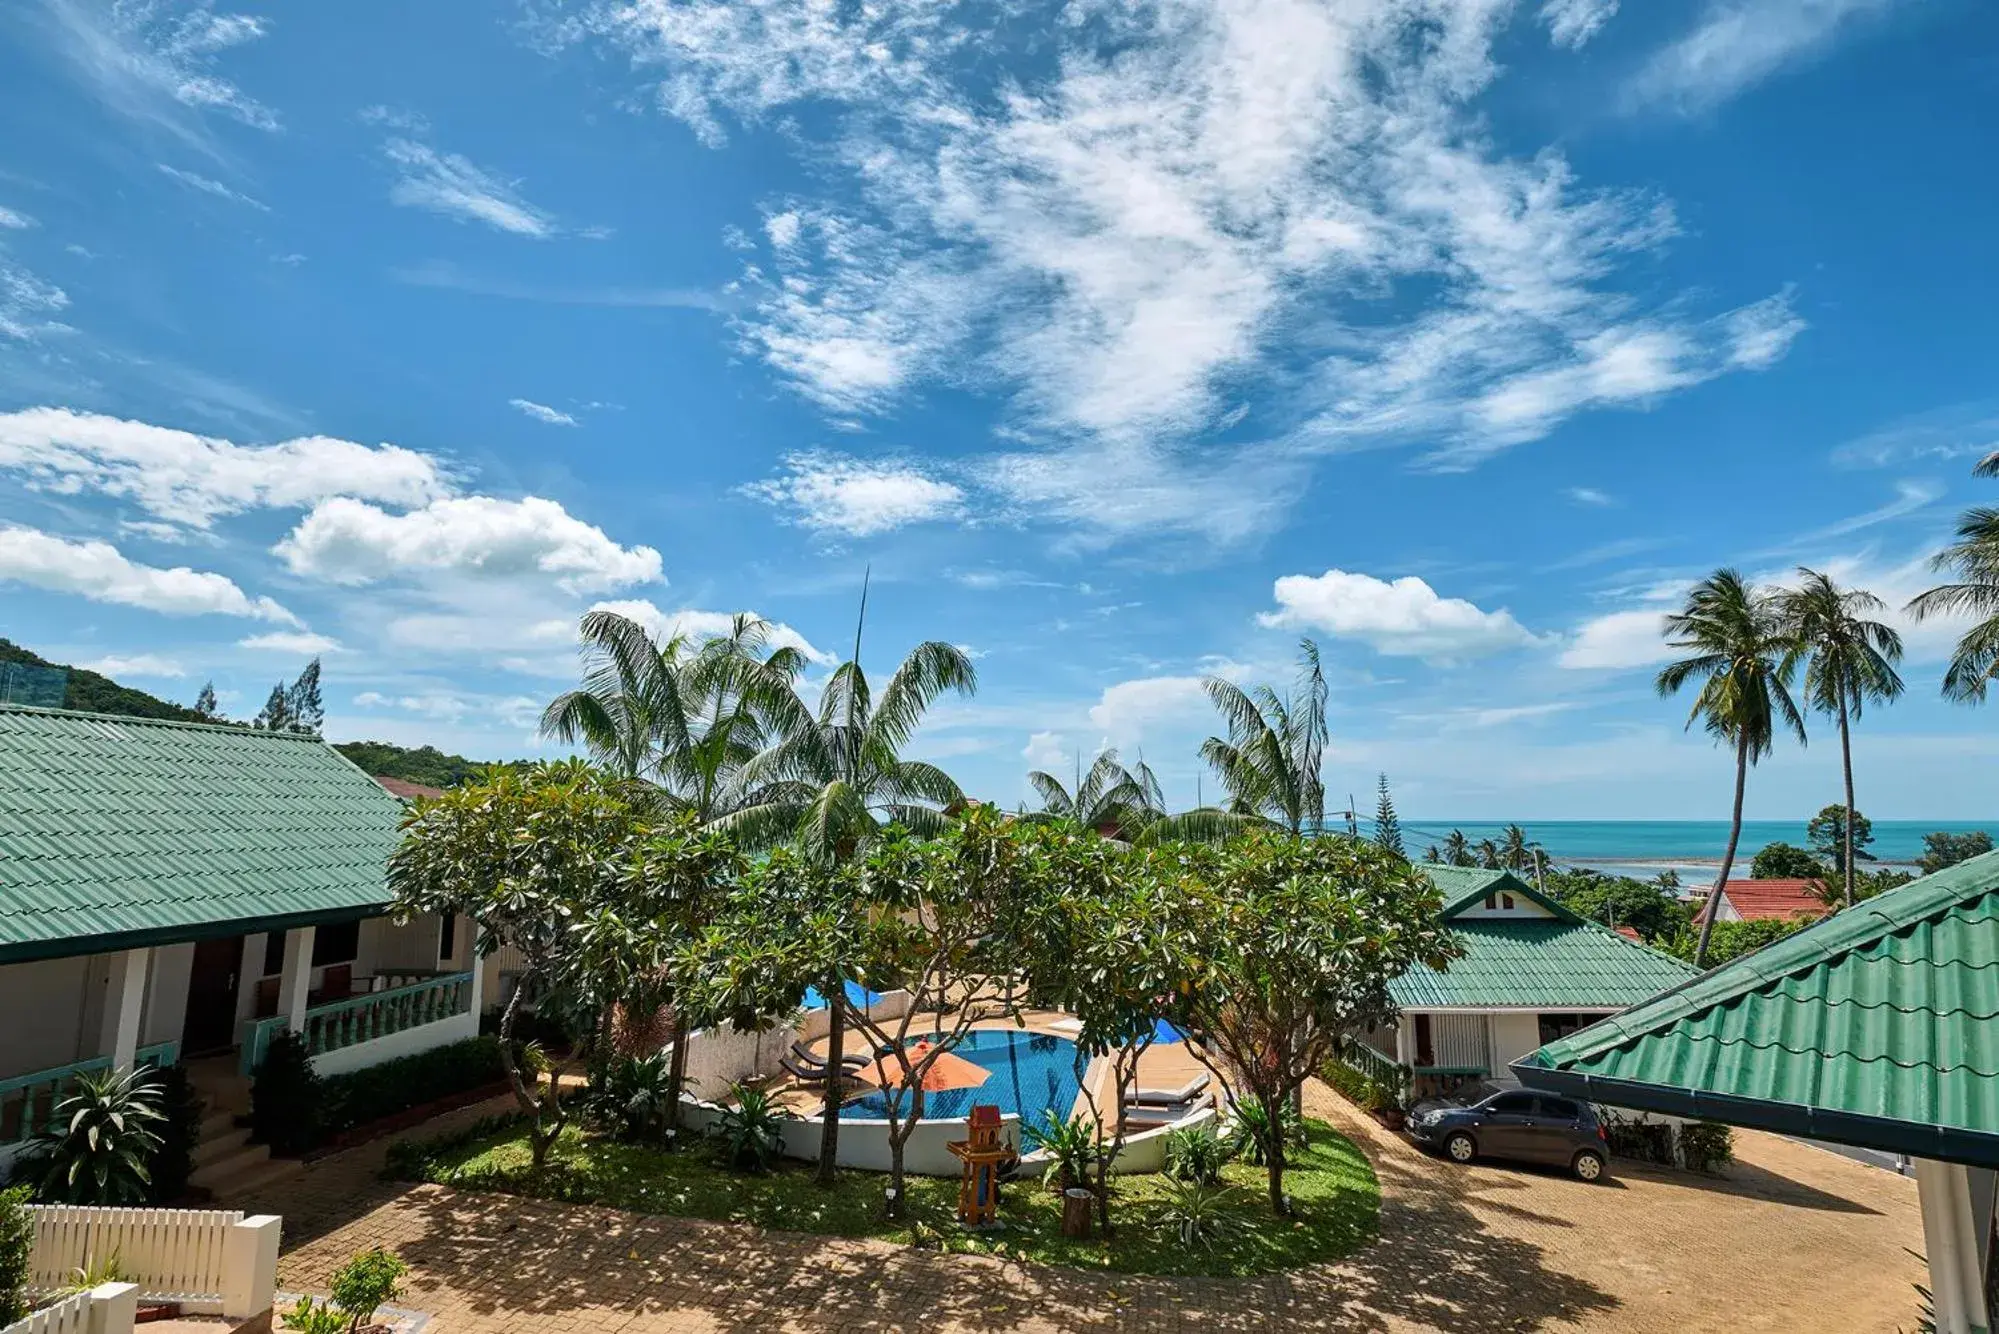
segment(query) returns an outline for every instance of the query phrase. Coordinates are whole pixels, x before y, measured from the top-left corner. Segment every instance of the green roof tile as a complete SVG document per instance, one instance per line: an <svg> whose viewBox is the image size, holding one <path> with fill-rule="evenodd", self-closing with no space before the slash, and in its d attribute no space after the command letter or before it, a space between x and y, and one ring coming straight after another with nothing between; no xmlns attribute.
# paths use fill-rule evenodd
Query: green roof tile
<svg viewBox="0 0 1999 1334"><path fill-rule="evenodd" d="M1544 1009L1623 1007L1635 1004L1694 975L1690 966L1589 922L1571 917L1564 920L1520 918L1457 918L1450 925L1465 954L1441 971L1418 966L1390 983L1392 997L1402 1008L1479 1007L1528 1007Z"/></svg>
<svg viewBox="0 0 1999 1334"><path fill-rule="evenodd" d="M1591 1090L1603 1100L1696 1114L1853 1143L1999 1165L1999 990L1999 854L1993 852L1883 894L1535 1053L1515 1066L1526 1079Z"/></svg>
<svg viewBox="0 0 1999 1334"><path fill-rule="evenodd" d="M336 751L315 738L146 719L0 706L0 962L191 939L251 928L252 924L294 925L379 911L387 905L386 860L397 842L402 805Z"/></svg>

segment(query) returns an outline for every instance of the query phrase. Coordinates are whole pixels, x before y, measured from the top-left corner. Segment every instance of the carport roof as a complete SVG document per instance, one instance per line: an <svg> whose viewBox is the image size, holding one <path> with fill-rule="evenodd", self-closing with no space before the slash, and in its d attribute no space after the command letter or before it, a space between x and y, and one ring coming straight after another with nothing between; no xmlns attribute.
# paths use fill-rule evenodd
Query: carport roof
<svg viewBox="0 0 1999 1334"><path fill-rule="evenodd" d="M349 918L387 908L386 861L397 841L403 805L318 737L168 721L0 705L0 963L93 952Z"/></svg>
<svg viewBox="0 0 1999 1334"><path fill-rule="evenodd" d="M1998 852L1980 856L1862 903L1532 1054L1512 1067L1524 1082L1613 1104L1712 1119L1949 1161L1999 1167L1999 1001L1999 856Z"/></svg>

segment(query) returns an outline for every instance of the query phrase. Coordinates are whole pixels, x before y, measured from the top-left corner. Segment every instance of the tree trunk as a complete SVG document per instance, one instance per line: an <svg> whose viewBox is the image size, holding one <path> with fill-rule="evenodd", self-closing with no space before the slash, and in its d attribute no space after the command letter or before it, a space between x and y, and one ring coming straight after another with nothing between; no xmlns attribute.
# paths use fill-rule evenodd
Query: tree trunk
<svg viewBox="0 0 1999 1334"><path fill-rule="evenodd" d="M1703 968L1723 888L1731 871L1740 835L1749 751L1749 744L1746 737L1738 741L1735 785L1730 836L1714 887L1703 910L1701 925L1694 962L1696 969Z"/></svg>
<svg viewBox="0 0 1999 1334"><path fill-rule="evenodd" d="M844 1049L843 981L836 977L821 985L830 987L827 996L829 1011L827 1066L827 1092L822 1108L822 1131L816 1180L820 1185L829 1186L835 1182L836 1173Z"/></svg>
<svg viewBox="0 0 1999 1334"><path fill-rule="evenodd" d="M685 1084L687 1053L689 1034L680 1006L675 1005L672 1032L673 1053L670 1061L668 1084L669 1105L667 1110L666 1125L669 1143L677 1147L681 1120L681 1100Z"/></svg>
<svg viewBox="0 0 1999 1334"><path fill-rule="evenodd" d="M1285 1134L1280 1122L1269 1127L1269 1140L1265 1147L1269 1200L1273 1214L1282 1217L1291 1213L1284 1192L1283 1179L1285 1168ZM1274 1107L1278 1104L1274 1101L1265 1105Z"/></svg>
<svg viewBox="0 0 1999 1334"><path fill-rule="evenodd" d="M1854 843L1855 803L1850 746L1849 721L1846 700L1842 694L1839 717L1845 801L1845 814L1843 834L1844 907L1851 908L1855 901L1855 856Z"/></svg>

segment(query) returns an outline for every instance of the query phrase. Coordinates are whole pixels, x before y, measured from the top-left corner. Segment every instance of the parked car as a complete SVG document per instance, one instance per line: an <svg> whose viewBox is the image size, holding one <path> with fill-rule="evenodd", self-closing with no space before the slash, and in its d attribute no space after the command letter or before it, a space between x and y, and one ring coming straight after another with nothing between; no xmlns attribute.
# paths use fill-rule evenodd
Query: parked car
<svg viewBox="0 0 1999 1334"><path fill-rule="evenodd" d="M1598 1181L1606 1175L1609 1157L1606 1134L1590 1105L1572 1099L1481 1081L1467 1085L1448 1097L1421 1101L1412 1108L1404 1130L1414 1142L1460 1164L1481 1157L1543 1163L1565 1167L1583 1181Z"/></svg>

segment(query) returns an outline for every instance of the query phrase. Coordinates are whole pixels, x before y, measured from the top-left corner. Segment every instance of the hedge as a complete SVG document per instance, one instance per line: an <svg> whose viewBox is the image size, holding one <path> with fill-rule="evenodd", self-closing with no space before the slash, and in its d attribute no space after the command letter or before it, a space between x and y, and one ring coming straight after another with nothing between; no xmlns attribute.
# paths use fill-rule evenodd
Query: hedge
<svg viewBox="0 0 1999 1334"><path fill-rule="evenodd" d="M498 1039L484 1036L457 1042L322 1080L322 1126L327 1134L336 1134L404 1112L430 1102L490 1085L505 1078Z"/></svg>

